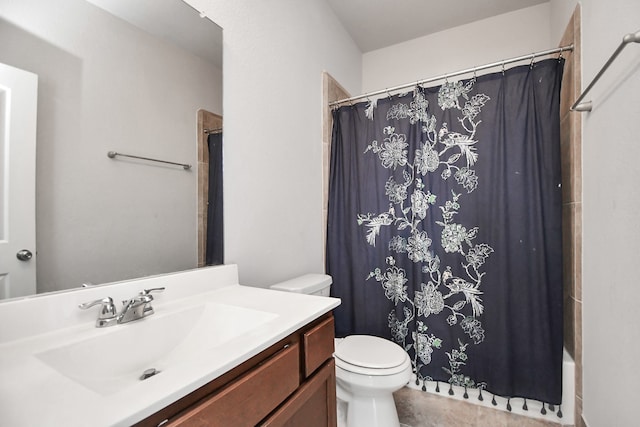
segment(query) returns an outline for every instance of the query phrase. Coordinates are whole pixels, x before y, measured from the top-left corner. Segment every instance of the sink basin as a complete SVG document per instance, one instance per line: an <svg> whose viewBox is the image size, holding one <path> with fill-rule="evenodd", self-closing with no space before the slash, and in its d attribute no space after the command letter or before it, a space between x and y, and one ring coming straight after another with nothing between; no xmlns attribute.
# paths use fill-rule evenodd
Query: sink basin
<svg viewBox="0 0 640 427"><path fill-rule="evenodd" d="M206 351L219 346L252 330L277 317L276 314L229 305L213 303L207 303L178 311L164 314L159 312L143 319L129 323L96 330L96 335L85 339L58 347L36 354L38 359L68 378L102 395L108 395L140 382L140 377L146 369L155 368L159 373L177 364L192 361Z"/></svg>

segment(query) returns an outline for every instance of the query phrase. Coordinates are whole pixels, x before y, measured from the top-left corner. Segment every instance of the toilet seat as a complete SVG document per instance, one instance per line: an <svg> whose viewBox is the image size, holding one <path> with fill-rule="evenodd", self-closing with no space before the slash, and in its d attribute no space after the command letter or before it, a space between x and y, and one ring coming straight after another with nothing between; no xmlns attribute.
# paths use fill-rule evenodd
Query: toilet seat
<svg viewBox="0 0 640 427"><path fill-rule="evenodd" d="M394 375L403 372L410 364L410 360L406 352L398 345L388 340L373 336L361 335L353 335L347 337L340 341L336 347L334 355L336 366L346 371L366 375L380 376L387 375Z"/></svg>

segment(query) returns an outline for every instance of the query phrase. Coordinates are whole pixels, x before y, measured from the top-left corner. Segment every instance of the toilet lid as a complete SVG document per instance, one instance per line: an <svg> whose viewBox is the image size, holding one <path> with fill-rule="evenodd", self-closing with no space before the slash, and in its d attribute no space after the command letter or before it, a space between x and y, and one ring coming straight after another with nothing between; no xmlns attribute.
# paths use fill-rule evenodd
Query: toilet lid
<svg viewBox="0 0 640 427"><path fill-rule="evenodd" d="M334 356L339 359L351 365L374 369L385 369L397 367L403 364L407 358L406 352L398 345L388 340L377 337L364 335L354 335L344 338L335 349Z"/></svg>

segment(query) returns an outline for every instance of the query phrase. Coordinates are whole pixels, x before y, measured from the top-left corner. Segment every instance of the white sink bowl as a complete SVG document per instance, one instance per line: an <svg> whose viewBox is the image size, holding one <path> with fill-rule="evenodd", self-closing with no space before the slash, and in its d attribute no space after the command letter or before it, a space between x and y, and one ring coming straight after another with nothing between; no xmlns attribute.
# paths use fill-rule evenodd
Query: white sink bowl
<svg viewBox="0 0 640 427"><path fill-rule="evenodd" d="M159 312L137 321L95 330L95 334L90 337L36 354L37 358L66 377L102 395L109 395L140 382L140 377L146 369L155 368L162 376L162 371L178 364L193 362L202 357L211 357L211 350L245 334L278 316L276 314L229 305L213 303L207 303L165 314Z"/></svg>

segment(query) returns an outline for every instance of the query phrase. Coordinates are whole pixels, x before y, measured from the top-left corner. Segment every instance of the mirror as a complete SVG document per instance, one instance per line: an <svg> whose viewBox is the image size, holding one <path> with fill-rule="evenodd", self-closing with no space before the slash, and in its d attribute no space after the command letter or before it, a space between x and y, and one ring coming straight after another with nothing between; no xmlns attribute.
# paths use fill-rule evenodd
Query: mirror
<svg viewBox="0 0 640 427"><path fill-rule="evenodd" d="M198 265L198 138L202 143L202 127L198 128L198 111L203 109L222 117L222 29L180 0L0 0L0 62L38 75L36 151L36 248L34 256L38 293L76 288L85 283L99 284L194 268ZM109 151L193 165L188 171L178 166L119 156L108 158Z"/></svg>

